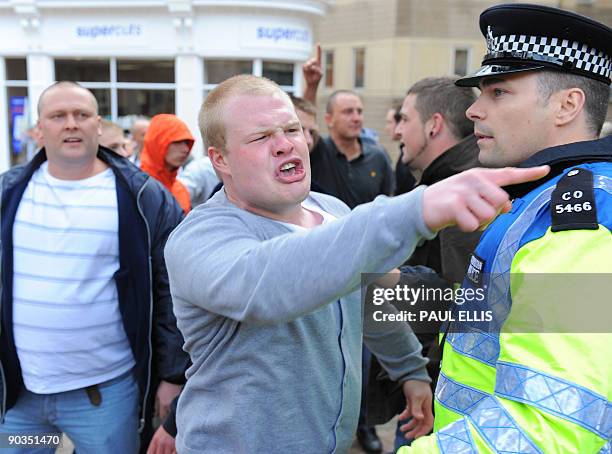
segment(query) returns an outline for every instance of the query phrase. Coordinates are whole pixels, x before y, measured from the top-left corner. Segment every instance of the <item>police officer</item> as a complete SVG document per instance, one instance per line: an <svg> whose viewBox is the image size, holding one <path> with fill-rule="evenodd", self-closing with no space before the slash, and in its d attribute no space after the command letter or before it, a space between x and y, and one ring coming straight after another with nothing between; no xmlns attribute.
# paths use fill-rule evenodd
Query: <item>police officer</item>
<svg viewBox="0 0 612 454"><path fill-rule="evenodd" d="M486 297L481 307L493 313L492 322L476 324L453 322L446 330L441 373L436 392L436 418L433 435L416 440L411 447L401 448L398 453L550 452L557 453L609 453L612 434L610 336L607 284L611 278L598 279L594 273L612 273L612 137L596 140L606 116L610 91L612 32L609 27L577 14L544 6L521 4L501 4L485 10L480 16L480 28L487 41L487 54L479 71L457 81L457 85L478 87L482 93L466 113L474 123L482 164L493 167L550 165L552 170L545 180L512 188L513 210L494 221L485 232L471 260L463 286L483 290Z"/></svg>

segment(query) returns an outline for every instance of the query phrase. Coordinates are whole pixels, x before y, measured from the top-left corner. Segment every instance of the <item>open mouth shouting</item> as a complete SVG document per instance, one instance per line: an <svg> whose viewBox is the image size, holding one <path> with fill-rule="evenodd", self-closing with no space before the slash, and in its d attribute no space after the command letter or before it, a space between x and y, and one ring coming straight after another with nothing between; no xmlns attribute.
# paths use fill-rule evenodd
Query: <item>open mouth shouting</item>
<svg viewBox="0 0 612 454"><path fill-rule="evenodd" d="M276 178L284 183L291 183L295 182L300 181L304 178L305 174L304 167L302 161L298 158L292 158L294 159L287 160L281 163L278 167L276 173Z"/></svg>
<svg viewBox="0 0 612 454"><path fill-rule="evenodd" d="M68 137L64 139L63 142L69 144L78 144L82 142L82 139L77 137Z"/></svg>

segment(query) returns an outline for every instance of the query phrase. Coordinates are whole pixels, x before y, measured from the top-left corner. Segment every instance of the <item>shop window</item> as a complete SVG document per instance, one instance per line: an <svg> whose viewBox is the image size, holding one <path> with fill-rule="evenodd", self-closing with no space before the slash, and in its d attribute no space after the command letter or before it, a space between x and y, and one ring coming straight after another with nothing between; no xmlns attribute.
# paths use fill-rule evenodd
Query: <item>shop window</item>
<svg viewBox="0 0 612 454"><path fill-rule="evenodd" d="M154 61L140 60L129 60L117 59L117 82L161 83L174 83L175 77L174 61L168 60L158 60Z"/></svg>
<svg viewBox="0 0 612 454"><path fill-rule="evenodd" d="M157 90L135 89L120 89L117 91L118 99L118 115L121 117L131 115L139 115L152 116L161 113L175 114L175 94L174 90Z"/></svg>
<svg viewBox="0 0 612 454"><path fill-rule="evenodd" d="M465 76L468 71L468 65L469 53L468 49L462 49L456 48L454 50L454 54L453 73L458 76Z"/></svg>
<svg viewBox="0 0 612 454"><path fill-rule="evenodd" d="M112 110L111 109L111 94L109 89L105 89L89 88L89 89L93 94L97 101L98 105L98 112L100 116L110 119Z"/></svg>
<svg viewBox="0 0 612 454"><path fill-rule="evenodd" d="M243 74L252 74L253 68L252 61L230 60L205 60L205 84L218 84L233 76Z"/></svg>
<svg viewBox="0 0 612 454"><path fill-rule="evenodd" d="M354 48L354 88L364 88L365 70L365 48Z"/></svg>
<svg viewBox="0 0 612 454"><path fill-rule="evenodd" d="M94 59L59 59L55 60L56 80L72 80L82 84L92 91L98 102L100 115L110 120L120 122L123 117L134 115L152 116L161 113L175 113L175 66L173 60L155 60L121 59L111 58L106 60Z"/></svg>
<svg viewBox="0 0 612 454"><path fill-rule="evenodd" d="M7 104L9 128L9 138L10 160L11 166L23 163L33 156L36 149L34 137L30 132L31 126L28 108L27 87L7 87Z"/></svg>
<svg viewBox="0 0 612 454"><path fill-rule="evenodd" d="M27 67L25 58L6 58L5 61L5 69L6 75L5 79L8 80L23 81L27 80Z"/></svg>
<svg viewBox="0 0 612 454"><path fill-rule="evenodd" d="M326 88L333 88L334 84L334 50L328 50L324 52L324 83Z"/></svg>
<svg viewBox="0 0 612 454"><path fill-rule="evenodd" d="M4 77L7 103L5 107L7 115L9 136L8 139L8 146L11 166L23 163L30 159L37 150L34 135L32 130L33 128L29 107L27 83L27 66L25 58L4 58L5 70Z"/></svg>
<svg viewBox="0 0 612 454"><path fill-rule="evenodd" d="M79 81L96 82L110 82L110 60L96 60L74 59L69 60L59 59L55 59L55 80L60 81L65 80L79 82Z"/></svg>
<svg viewBox="0 0 612 454"><path fill-rule="evenodd" d="M293 86L293 81L294 66L292 63L278 62L269 62L264 61L262 69L262 76L274 81L278 84L282 86Z"/></svg>

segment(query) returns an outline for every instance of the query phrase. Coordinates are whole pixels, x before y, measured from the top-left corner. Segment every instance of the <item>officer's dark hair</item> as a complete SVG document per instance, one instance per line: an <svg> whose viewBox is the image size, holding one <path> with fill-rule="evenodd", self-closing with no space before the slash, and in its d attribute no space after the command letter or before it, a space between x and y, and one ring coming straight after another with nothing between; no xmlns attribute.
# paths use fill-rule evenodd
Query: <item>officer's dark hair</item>
<svg viewBox="0 0 612 454"><path fill-rule="evenodd" d="M79 88L84 90L90 94L94 102L96 115L98 114L98 103L95 97L91 91L77 82L64 80L62 81L58 81L49 86L43 90L39 97L37 107L37 111L39 116L40 116L43 99L48 92L60 87L66 86Z"/></svg>
<svg viewBox="0 0 612 454"><path fill-rule="evenodd" d="M466 110L475 102L476 98L475 94L472 88L468 87L458 87L455 85L456 77L424 78L416 83L408 90L407 95L416 95L415 107L423 123L430 119L436 113L440 113L446 121L453 135L457 138L461 139L473 133L473 122L466 117Z"/></svg>
<svg viewBox="0 0 612 454"><path fill-rule="evenodd" d="M336 102L337 97L344 94L348 94L356 96L359 98L361 97L355 92L351 90L344 89L340 89L333 92L328 99L326 106L326 113L331 114L333 111L334 106Z"/></svg>
<svg viewBox="0 0 612 454"><path fill-rule="evenodd" d="M608 84L586 77L565 72L550 70L539 71L537 80L540 98L543 103L547 104L551 96L558 91L573 88L579 88L585 93L585 103L584 108L586 115L587 125L595 137L599 136L604 122L605 122L610 94L610 88Z"/></svg>

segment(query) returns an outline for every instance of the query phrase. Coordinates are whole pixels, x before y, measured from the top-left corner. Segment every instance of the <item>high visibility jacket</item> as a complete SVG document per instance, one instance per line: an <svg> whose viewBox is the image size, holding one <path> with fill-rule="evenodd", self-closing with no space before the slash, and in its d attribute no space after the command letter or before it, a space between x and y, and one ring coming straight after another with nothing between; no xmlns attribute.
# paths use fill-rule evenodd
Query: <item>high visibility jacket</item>
<svg viewBox="0 0 612 454"><path fill-rule="evenodd" d="M609 453L612 434L612 357L609 350L611 345L612 281L612 271L612 136L602 140L566 145L545 150L533 156L524 166L550 163L557 176L534 188L523 189L522 196L514 199L511 212L498 218L486 231L472 257L463 287L483 290L482 308L491 311L494 316L489 324L452 322L446 336L440 377L436 389L434 434L416 440L411 447L400 448L398 454L421 453Z"/></svg>

